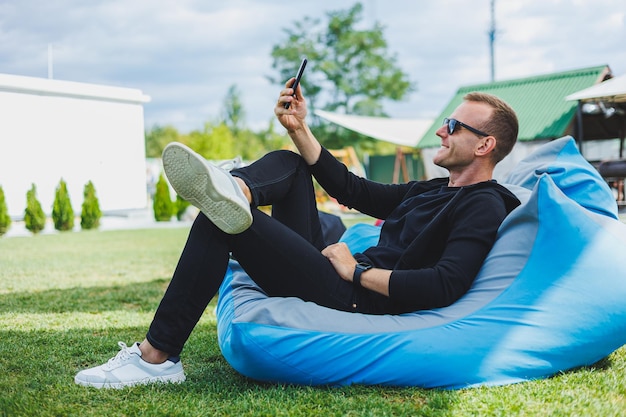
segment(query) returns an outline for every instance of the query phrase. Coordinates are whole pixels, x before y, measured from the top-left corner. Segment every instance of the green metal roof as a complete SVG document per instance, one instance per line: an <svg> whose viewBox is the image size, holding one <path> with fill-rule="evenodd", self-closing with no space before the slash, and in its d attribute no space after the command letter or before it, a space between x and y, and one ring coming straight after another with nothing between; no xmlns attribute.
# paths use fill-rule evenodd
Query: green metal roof
<svg viewBox="0 0 626 417"><path fill-rule="evenodd" d="M461 87L453 98L418 143L417 148L440 147L440 138L436 136L435 132L441 125L443 118L448 117L462 101L465 94L475 91L483 92L495 95L506 101L516 111L520 125L518 141L530 141L540 139L552 139L564 136L576 113L577 101L565 101L566 96L600 82L610 70L607 65L593 67L546 75Z"/></svg>

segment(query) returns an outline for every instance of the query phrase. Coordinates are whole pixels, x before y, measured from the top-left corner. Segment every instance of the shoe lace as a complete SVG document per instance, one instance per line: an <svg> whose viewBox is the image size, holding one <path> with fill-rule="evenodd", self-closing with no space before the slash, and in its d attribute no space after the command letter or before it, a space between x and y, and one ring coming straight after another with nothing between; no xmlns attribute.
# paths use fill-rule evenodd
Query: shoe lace
<svg viewBox="0 0 626 417"><path fill-rule="evenodd" d="M237 157L230 160L227 160L220 163L217 166L226 171L230 171L237 168L242 167L244 164L241 158L242 157L237 156Z"/></svg>
<svg viewBox="0 0 626 417"><path fill-rule="evenodd" d="M120 351L116 354L117 355L109 360L106 365L107 368L110 369L117 367L123 363L131 358L130 350L127 345L123 342L119 340L118 345L120 347Z"/></svg>

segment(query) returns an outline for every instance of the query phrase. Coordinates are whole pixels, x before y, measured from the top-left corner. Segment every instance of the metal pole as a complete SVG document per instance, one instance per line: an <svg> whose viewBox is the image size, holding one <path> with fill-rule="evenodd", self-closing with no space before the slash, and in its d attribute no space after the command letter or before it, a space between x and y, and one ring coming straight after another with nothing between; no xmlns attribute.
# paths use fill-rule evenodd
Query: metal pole
<svg viewBox="0 0 626 417"><path fill-rule="evenodd" d="M490 4L491 12L491 27L489 32L490 54L490 64L491 82L495 82L495 52L494 47L496 31L495 14L495 0L491 0L491 6Z"/></svg>

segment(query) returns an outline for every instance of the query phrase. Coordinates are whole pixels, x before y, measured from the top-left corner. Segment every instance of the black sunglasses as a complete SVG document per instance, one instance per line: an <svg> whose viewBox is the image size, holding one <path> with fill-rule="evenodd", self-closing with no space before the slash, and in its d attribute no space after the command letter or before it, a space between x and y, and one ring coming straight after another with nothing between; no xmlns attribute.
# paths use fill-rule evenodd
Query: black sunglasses
<svg viewBox="0 0 626 417"><path fill-rule="evenodd" d="M457 130L457 126L460 126L472 132L477 135L481 136L486 137L491 135L481 131L466 124L455 119L449 118L444 118L443 125L446 125L448 134L451 135Z"/></svg>

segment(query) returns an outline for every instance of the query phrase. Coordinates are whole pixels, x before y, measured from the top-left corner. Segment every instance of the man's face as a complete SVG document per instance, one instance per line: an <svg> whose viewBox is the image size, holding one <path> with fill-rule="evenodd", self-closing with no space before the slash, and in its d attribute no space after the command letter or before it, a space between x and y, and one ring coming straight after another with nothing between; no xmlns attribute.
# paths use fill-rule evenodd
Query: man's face
<svg viewBox="0 0 626 417"><path fill-rule="evenodd" d="M441 139L441 146L434 157L433 162L438 165L449 170L461 170L473 163L475 159L475 150L479 143L482 137L464 127L457 124L455 131L449 135L447 125L443 125L435 132ZM448 118L457 120L474 128L480 129L489 119L493 110L489 105L479 102L463 101Z"/></svg>

